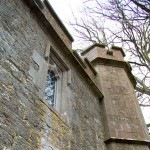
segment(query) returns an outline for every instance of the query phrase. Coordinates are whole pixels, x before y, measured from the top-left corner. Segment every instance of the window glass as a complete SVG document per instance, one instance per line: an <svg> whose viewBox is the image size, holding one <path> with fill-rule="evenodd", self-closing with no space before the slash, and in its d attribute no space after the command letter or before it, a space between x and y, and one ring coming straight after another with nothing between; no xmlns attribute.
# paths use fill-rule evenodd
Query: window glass
<svg viewBox="0 0 150 150"><path fill-rule="evenodd" d="M49 105L55 106L56 92L56 84L57 80L55 76L55 73L52 71L48 71L46 82L45 91L45 99L51 104Z"/></svg>

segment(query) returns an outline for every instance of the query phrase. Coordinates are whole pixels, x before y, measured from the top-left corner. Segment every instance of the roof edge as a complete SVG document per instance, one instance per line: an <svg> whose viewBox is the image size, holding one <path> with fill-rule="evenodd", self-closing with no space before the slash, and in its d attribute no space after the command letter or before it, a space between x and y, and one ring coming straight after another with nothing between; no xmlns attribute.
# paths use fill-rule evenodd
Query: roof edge
<svg viewBox="0 0 150 150"><path fill-rule="evenodd" d="M71 41L72 43L74 40L72 36L63 23L60 19L58 15L57 15L55 11L51 5L48 0L45 0L44 2L46 6L50 12L54 17L62 29L69 38Z"/></svg>

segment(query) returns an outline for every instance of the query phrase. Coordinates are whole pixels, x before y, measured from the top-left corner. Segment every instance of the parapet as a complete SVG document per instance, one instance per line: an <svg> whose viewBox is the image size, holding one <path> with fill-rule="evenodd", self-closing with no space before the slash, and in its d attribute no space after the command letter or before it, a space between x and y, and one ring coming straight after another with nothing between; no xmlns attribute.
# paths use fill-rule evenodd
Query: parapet
<svg viewBox="0 0 150 150"><path fill-rule="evenodd" d="M81 55L88 58L91 62L98 57L103 58L117 60L123 61L125 56L125 54L122 48L121 47L113 46L112 47L110 50L106 50L105 47L105 45L101 44L95 44L89 47L81 53Z"/></svg>
<svg viewBox="0 0 150 150"><path fill-rule="evenodd" d="M95 67L97 65L104 65L117 67L122 68L125 70L134 88L136 85L136 81L134 77L131 72L131 67L129 63L125 61L124 60L125 54L122 48L121 47L113 46L108 50L105 49L105 45L101 44L95 44L89 47L81 53L81 55L85 60L85 58L88 59L92 66Z"/></svg>

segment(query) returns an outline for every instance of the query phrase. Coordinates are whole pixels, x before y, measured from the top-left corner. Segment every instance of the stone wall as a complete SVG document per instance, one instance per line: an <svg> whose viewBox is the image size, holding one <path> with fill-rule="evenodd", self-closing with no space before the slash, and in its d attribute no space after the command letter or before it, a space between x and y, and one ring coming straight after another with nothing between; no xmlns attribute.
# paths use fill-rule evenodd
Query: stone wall
<svg viewBox="0 0 150 150"><path fill-rule="evenodd" d="M82 53L83 57L87 57L97 72L97 83L101 90L104 95L103 102L104 114L103 119L105 130L105 142L107 146L107 150L149 150L148 144L150 144L149 137L145 123L135 94L134 88L136 84L135 80L131 72L131 68L128 63L123 60L124 54L122 48L117 47L113 46L111 50L105 50L104 45L95 44L91 47Z"/></svg>
<svg viewBox="0 0 150 150"><path fill-rule="evenodd" d="M101 104L97 96L93 91L82 74L78 70L76 60L72 60L73 56L67 53L65 48L58 44L58 40L54 34L50 34L39 17L38 19L38 14L34 13L34 9L28 7L22 0L1 0L0 3L0 45L0 97L0 128L1 140L0 149L5 150L13 149L14 150L35 150L39 149L50 150L54 149L67 150L94 150L98 149L105 150L103 127L101 117L102 119L102 113ZM67 98L65 101L67 104L66 114L61 114L64 112L58 112L53 108L44 100L39 98L39 87L34 83L32 78L29 73L29 69L31 66L36 70L40 69L33 59L33 52L36 51L44 60L44 54L47 43L51 43L52 46L65 62L71 70L71 83L68 87ZM65 46L65 43L61 44Z"/></svg>

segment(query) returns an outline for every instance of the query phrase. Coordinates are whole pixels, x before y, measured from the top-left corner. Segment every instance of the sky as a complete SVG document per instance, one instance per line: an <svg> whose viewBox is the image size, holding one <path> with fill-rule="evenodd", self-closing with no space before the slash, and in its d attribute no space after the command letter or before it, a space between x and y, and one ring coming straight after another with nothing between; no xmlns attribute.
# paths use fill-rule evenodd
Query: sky
<svg viewBox="0 0 150 150"><path fill-rule="evenodd" d="M73 37L73 30L69 24L68 23L69 21L73 21L74 17L73 16L73 12L76 17L80 16L80 13L79 12L81 11L83 4L83 0L60 0L62 1L58 0L49 0L50 3L57 14L61 20L64 24L67 29L71 34ZM146 123L150 123L150 107L146 108L142 108L142 110Z"/></svg>
<svg viewBox="0 0 150 150"><path fill-rule="evenodd" d="M73 35L74 31L69 24L69 21L73 21L74 19L73 15L74 13L75 17L78 17L80 14L79 13L83 5L82 1L84 0L60 0L62 1L58 0L49 0L50 3L57 14L62 22L63 22L68 31L72 34L70 35ZM74 44L73 45L74 47Z"/></svg>
<svg viewBox="0 0 150 150"><path fill-rule="evenodd" d="M67 22L71 20L72 18L73 20L73 17L72 12L73 12L77 15L78 15L80 10L82 7L82 0L60 0L62 1L58 0L49 0L50 3L53 7L57 14L63 22Z"/></svg>

